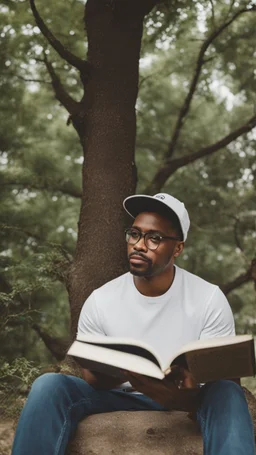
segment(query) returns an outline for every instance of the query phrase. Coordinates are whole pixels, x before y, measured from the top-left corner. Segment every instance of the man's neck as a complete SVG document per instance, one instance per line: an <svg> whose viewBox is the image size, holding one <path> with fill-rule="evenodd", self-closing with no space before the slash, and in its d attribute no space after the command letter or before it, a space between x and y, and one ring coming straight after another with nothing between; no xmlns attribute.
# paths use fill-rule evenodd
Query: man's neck
<svg viewBox="0 0 256 455"><path fill-rule="evenodd" d="M146 277L134 276L134 283L138 291L143 295L151 297L156 297L162 295L167 292L172 285L175 277L175 268L173 265L172 268L165 272L160 276L159 275L150 277Z"/></svg>

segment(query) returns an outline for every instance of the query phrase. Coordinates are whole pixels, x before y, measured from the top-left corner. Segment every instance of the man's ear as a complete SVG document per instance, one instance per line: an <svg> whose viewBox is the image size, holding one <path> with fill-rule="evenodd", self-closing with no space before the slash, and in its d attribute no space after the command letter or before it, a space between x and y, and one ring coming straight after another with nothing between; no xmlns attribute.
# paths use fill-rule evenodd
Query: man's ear
<svg viewBox="0 0 256 455"><path fill-rule="evenodd" d="M178 242L176 245L175 251L174 253L174 257L178 257L183 251L184 247L184 242Z"/></svg>

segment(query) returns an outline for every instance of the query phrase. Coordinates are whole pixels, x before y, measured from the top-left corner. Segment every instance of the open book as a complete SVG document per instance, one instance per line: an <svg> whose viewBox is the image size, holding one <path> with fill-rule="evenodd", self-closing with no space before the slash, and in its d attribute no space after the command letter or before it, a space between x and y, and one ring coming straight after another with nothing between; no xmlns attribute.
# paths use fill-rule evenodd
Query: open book
<svg viewBox="0 0 256 455"><path fill-rule="evenodd" d="M160 355L151 347L143 342L129 338L120 338L95 335L88 335L78 334L76 339L68 350L68 355L73 356L80 365L84 368L114 376L121 378L123 370L133 372L155 378L162 379L171 372L172 365L181 365L187 368L191 372L198 383L203 383L214 380L252 376L256 373L254 342L252 335L243 335L211 338L203 340L198 340L185 345L177 352L169 358L167 362L163 362Z"/></svg>

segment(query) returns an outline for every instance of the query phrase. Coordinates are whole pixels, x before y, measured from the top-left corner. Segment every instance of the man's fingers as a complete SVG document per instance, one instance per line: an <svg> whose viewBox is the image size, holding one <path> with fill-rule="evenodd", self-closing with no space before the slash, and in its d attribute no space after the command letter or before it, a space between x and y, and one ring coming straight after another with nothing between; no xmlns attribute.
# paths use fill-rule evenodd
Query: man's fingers
<svg viewBox="0 0 256 455"><path fill-rule="evenodd" d="M184 368L177 365L175 365L171 367L171 371L169 375L166 378L169 382L174 384L176 387L181 388L193 388L197 386L196 382L194 378L190 372Z"/></svg>
<svg viewBox="0 0 256 455"><path fill-rule="evenodd" d="M171 371L166 377L167 380L171 382L173 382L181 380L184 378L184 371L182 367L175 365L171 367Z"/></svg>

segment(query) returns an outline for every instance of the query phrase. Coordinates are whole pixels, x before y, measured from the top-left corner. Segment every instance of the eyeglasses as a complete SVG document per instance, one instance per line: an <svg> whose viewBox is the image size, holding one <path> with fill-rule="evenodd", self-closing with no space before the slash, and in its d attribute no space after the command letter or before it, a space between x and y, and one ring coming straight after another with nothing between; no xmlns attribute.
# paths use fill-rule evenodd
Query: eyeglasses
<svg viewBox="0 0 256 455"><path fill-rule="evenodd" d="M138 243L142 237L144 238L144 242L146 246L149 250L156 250L160 244L162 240L166 239L175 240L181 240L177 237L171 236L161 236L160 234L156 233L149 232L143 233L137 229L135 228L129 228L125 230L125 232L126 242L131 245L134 245Z"/></svg>

